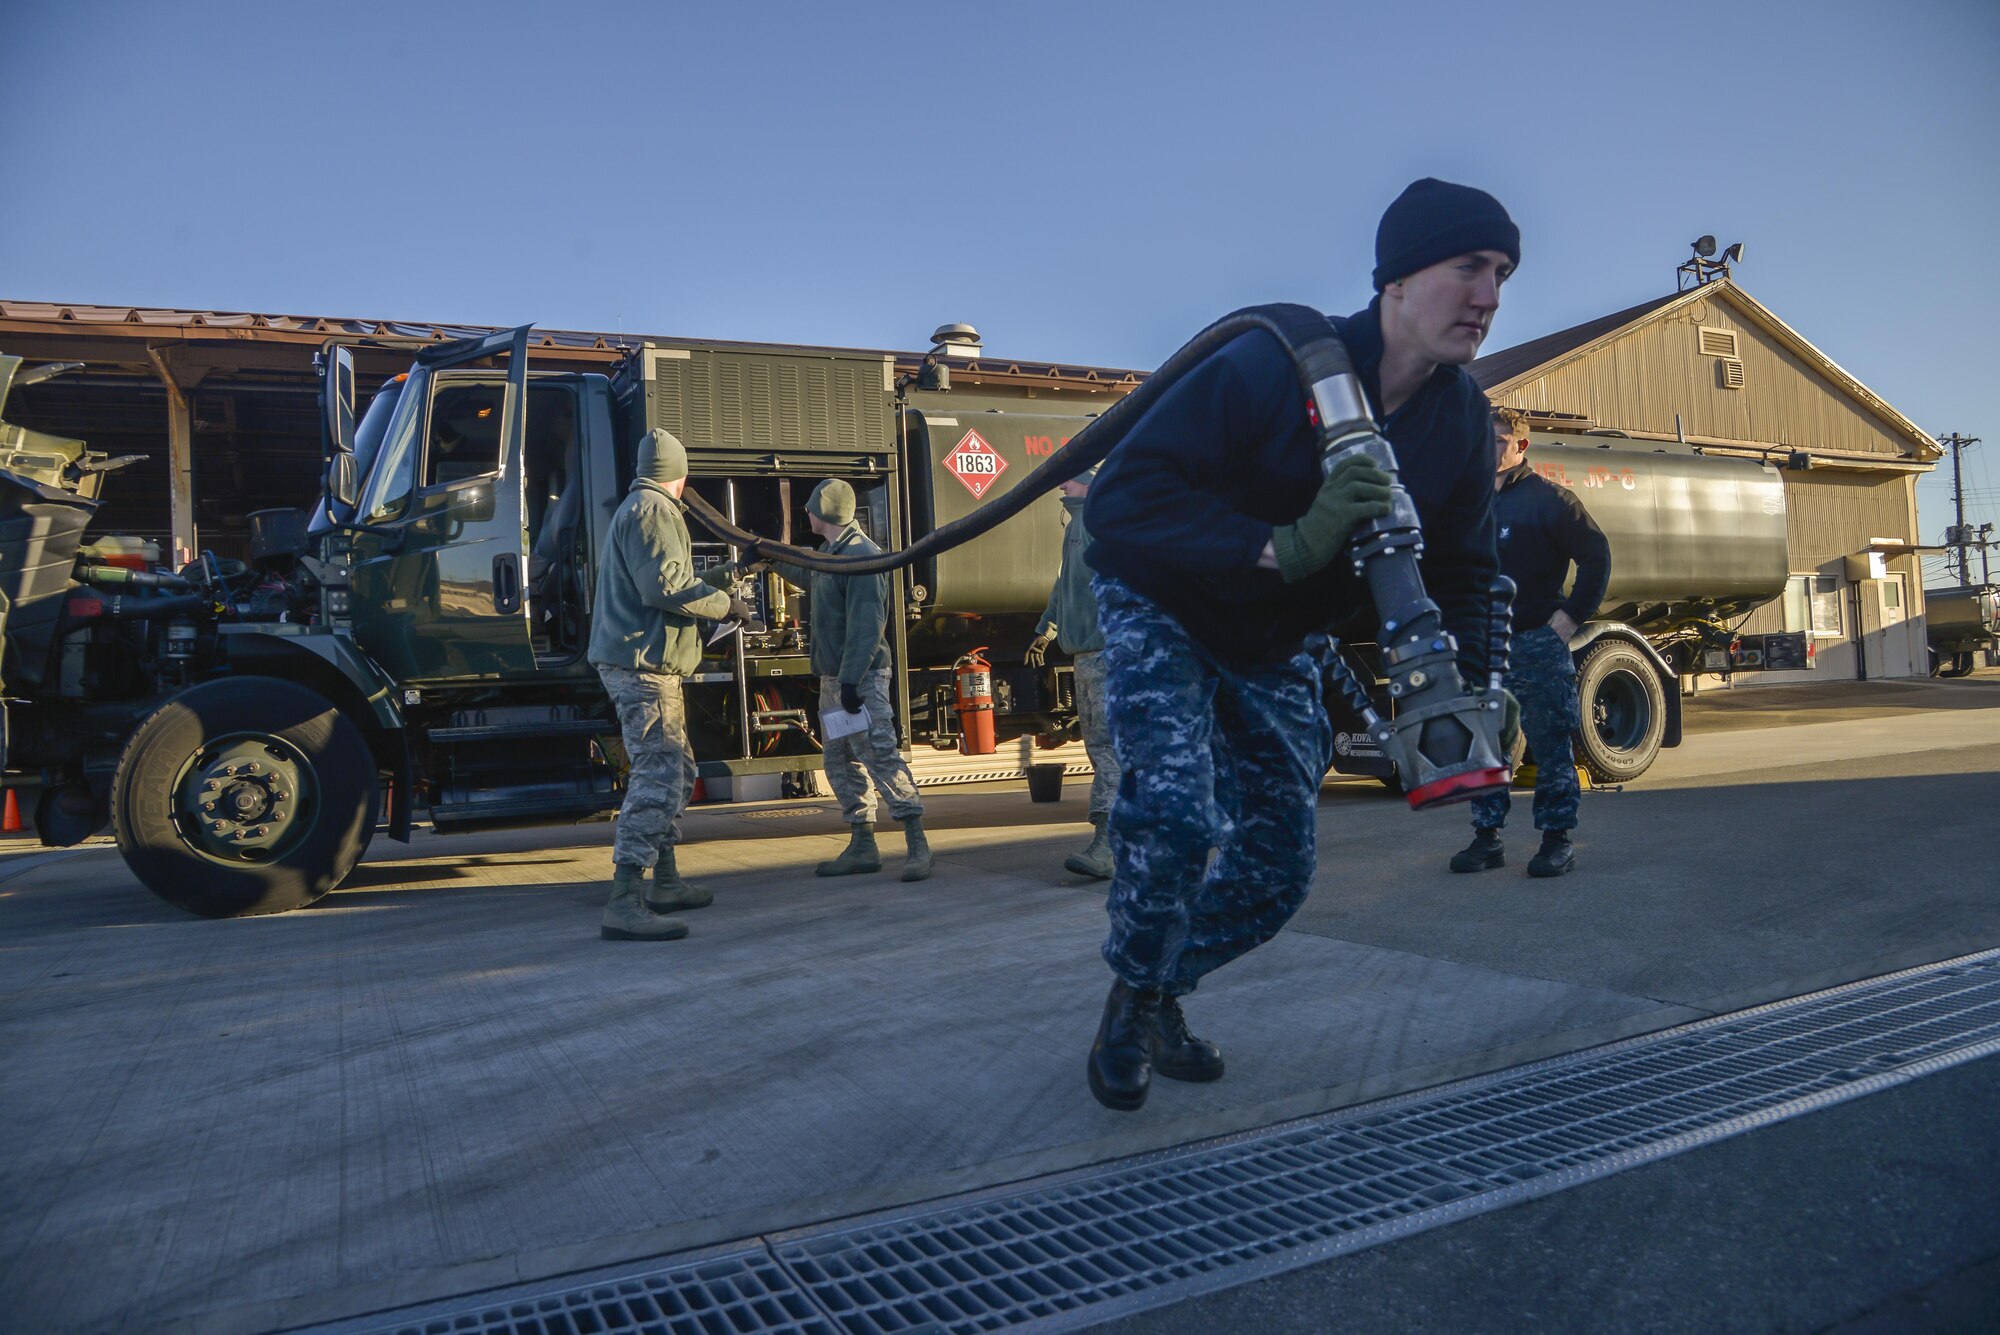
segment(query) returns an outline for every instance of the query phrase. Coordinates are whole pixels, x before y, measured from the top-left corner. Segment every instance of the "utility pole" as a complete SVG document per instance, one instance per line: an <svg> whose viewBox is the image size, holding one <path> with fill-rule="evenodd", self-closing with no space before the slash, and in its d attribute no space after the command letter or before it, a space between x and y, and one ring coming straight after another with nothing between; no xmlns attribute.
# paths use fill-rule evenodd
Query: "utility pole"
<svg viewBox="0 0 2000 1335"><path fill-rule="evenodd" d="M1965 448L1980 443L1980 438L1968 438L1954 432L1937 438L1940 446L1949 447L1953 453L1954 495L1956 522L1952 530L1946 537L1946 546L1956 546L1961 587L1971 585L1969 559L1969 531L1965 521L1962 467L1962 453Z"/></svg>

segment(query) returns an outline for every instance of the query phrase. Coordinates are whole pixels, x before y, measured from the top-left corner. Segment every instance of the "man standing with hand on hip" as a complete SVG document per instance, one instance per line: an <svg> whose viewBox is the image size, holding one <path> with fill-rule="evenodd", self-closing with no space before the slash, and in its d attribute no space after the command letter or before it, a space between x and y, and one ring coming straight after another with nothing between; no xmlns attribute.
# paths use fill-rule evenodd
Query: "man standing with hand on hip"
<svg viewBox="0 0 2000 1335"><path fill-rule="evenodd" d="M1502 408L1494 412L1495 488L1494 515L1501 572L1516 582L1510 662L1503 686L1520 702L1522 731L1536 767L1533 820L1542 837L1540 848L1527 864L1528 875L1547 878L1568 874L1577 864L1570 833L1577 826L1580 792L1571 735L1580 722L1575 667L1568 643L1581 623L1596 612L1609 585L1610 543L1573 493L1536 474L1527 466L1528 434L1520 414ZM1474 841L1450 860L1453 872L1474 872L1502 867L1505 861L1501 835L1512 801L1504 789L1472 802ZM1568 596L1562 591L1573 563L1577 574Z"/></svg>
<svg viewBox="0 0 2000 1335"><path fill-rule="evenodd" d="M1087 814L1095 830L1090 845L1064 859L1066 870L1097 879L1109 879L1114 872L1107 822L1121 774L1103 708L1104 674L1101 652L1104 646L1095 595L1089 585L1093 575L1084 555L1091 540L1082 513L1095 468L1059 485L1066 519L1059 574L1025 660L1027 666L1041 667L1051 641L1072 656L1075 702L1082 738L1094 771Z"/></svg>
<svg viewBox="0 0 2000 1335"><path fill-rule="evenodd" d="M811 668L821 679L821 715L868 713L866 729L823 740L824 769L851 829L849 845L835 858L819 864L815 874L826 877L878 872L883 864L874 837L875 796L870 778L905 831L907 855L900 879L919 882L933 874L933 860L922 825L923 808L911 770L898 749L890 692L890 656L885 640L891 588L890 575L839 575L807 571L779 562L773 566L786 580L810 593ZM841 479L826 479L815 488L806 505L809 525L831 555L872 555L881 552L855 522L856 500L852 487Z"/></svg>
<svg viewBox="0 0 2000 1335"><path fill-rule="evenodd" d="M600 560L587 659L596 667L615 708L629 765L626 794L616 824L613 878L600 932L605 939L662 940L687 936L687 924L665 913L708 906L713 894L687 885L677 873L674 849L680 838L679 822L695 783L695 763L687 732L682 677L700 663L702 644L695 620L750 619L750 609L728 591L693 574L689 534L682 516L688 465L684 447L670 432L655 428L638 445L634 479L607 532ZM642 898L646 868L655 867L653 894Z"/></svg>

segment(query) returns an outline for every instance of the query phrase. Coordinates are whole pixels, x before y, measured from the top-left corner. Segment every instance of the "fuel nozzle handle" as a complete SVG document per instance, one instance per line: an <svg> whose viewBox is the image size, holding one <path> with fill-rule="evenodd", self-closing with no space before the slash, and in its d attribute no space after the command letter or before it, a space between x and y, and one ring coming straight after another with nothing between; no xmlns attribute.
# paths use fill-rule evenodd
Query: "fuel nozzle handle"
<svg viewBox="0 0 2000 1335"><path fill-rule="evenodd" d="M1498 575L1490 586L1491 604L1488 640L1489 690L1500 690L1510 666L1512 607L1517 588L1516 583L1505 575Z"/></svg>

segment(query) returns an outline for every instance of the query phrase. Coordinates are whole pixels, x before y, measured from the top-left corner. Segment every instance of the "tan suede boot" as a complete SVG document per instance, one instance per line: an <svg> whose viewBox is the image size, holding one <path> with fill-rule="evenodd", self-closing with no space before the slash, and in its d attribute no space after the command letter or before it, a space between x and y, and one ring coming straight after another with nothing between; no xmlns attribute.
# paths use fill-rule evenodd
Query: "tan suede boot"
<svg viewBox="0 0 2000 1335"><path fill-rule="evenodd" d="M688 936L689 928L679 919L657 915L648 910L643 901L644 868L634 865L616 864L611 889L602 917L601 936L608 940L671 940Z"/></svg>
<svg viewBox="0 0 2000 1335"><path fill-rule="evenodd" d="M660 850L650 886L645 896L645 906L654 913L663 914L679 910L692 910L709 906L713 901L713 892L689 885L678 874L673 846L669 846Z"/></svg>
<svg viewBox="0 0 2000 1335"><path fill-rule="evenodd" d="M873 824L857 824L851 826L850 844L835 858L818 864L816 874L823 877L879 872L883 865L874 837Z"/></svg>

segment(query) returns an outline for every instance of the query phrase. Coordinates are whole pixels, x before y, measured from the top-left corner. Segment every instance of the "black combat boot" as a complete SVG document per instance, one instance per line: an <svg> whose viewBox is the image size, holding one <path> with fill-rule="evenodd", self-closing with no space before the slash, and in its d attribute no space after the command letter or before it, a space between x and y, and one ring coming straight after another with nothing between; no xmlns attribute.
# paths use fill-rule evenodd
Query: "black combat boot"
<svg viewBox="0 0 2000 1335"><path fill-rule="evenodd" d="M1143 1105L1149 1092L1153 1055L1158 1042L1157 1024L1161 993L1132 989L1120 980L1113 983L1106 1001L1099 1030L1089 1056L1087 1071L1090 1090L1100 1103L1115 1110L1136 1110Z"/></svg>
<svg viewBox="0 0 2000 1335"><path fill-rule="evenodd" d="M1541 846L1528 865L1528 875L1535 877L1557 877L1571 872L1576 864L1576 855L1567 830L1544 830Z"/></svg>
<svg viewBox="0 0 2000 1335"><path fill-rule="evenodd" d="M1498 828L1476 828L1472 844L1451 858L1449 865L1452 872L1474 872L1503 867L1505 863L1503 845Z"/></svg>
<svg viewBox="0 0 2000 1335"><path fill-rule="evenodd" d="M1154 1065L1160 1075L1180 1081L1205 1082L1219 1079L1224 1073L1223 1057L1216 1044L1192 1036L1177 998L1164 994L1159 1006L1158 1037Z"/></svg>

